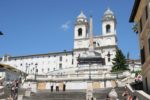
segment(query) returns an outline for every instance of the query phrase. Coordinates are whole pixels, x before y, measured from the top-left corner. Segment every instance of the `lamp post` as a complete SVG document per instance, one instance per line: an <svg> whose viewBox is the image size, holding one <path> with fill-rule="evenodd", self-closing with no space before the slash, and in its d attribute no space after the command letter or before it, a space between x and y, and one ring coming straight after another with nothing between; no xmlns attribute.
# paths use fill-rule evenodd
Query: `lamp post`
<svg viewBox="0 0 150 100"><path fill-rule="evenodd" d="M104 72L104 86L106 89L106 72Z"/></svg>
<svg viewBox="0 0 150 100"><path fill-rule="evenodd" d="M26 81L27 74L28 64L26 62L26 67L25 74L26 72L25 79Z"/></svg>
<svg viewBox="0 0 150 100"><path fill-rule="evenodd" d="M35 81L37 81L37 77L36 76L38 71L37 66L38 64L36 62L35 67Z"/></svg>
<svg viewBox="0 0 150 100"><path fill-rule="evenodd" d="M91 61L89 64L89 80L91 80Z"/></svg>
<svg viewBox="0 0 150 100"><path fill-rule="evenodd" d="M133 59L132 62L133 71L134 73L134 69L135 63Z"/></svg>

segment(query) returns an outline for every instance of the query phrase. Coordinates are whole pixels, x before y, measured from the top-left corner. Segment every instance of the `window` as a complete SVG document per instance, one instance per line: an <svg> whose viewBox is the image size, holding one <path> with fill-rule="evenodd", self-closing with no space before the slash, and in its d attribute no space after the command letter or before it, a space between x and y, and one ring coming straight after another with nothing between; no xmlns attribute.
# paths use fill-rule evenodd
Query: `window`
<svg viewBox="0 0 150 100"><path fill-rule="evenodd" d="M59 64L59 69L62 69L62 64Z"/></svg>
<svg viewBox="0 0 150 100"><path fill-rule="evenodd" d="M78 36L82 36L82 29L80 27L78 30Z"/></svg>
<svg viewBox="0 0 150 100"><path fill-rule="evenodd" d="M148 40L149 52L150 55L150 37Z"/></svg>
<svg viewBox="0 0 150 100"><path fill-rule="evenodd" d="M110 30L111 28L109 24L107 25L106 26L106 32L109 33L110 33Z"/></svg>
<svg viewBox="0 0 150 100"><path fill-rule="evenodd" d="M60 61L62 61L62 56L60 56Z"/></svg>
<svg viewBox="0 0 150 100"><path fill-rule="evenodd" d="M42 72L44 72L44 69L42 67Z"/></svg>
<svg viewBox="0 0 150 100"><path fill-rule="evenodd" d="M97 43L98 46L101 46L99 45L101 44Z"/></svg>
<svg viewBox="0 0 150 100"><path fill-rule="evenodd" d="M145 52L144 47L140 50L141 56L141 63L144 64L145 60Z"/></svg>
<svg viewBox="0 0 150 100"><path fill-rule="evenodd" d="M93 42L94 47L96 47L96 42Z"/></svg>
<svg viewBox="0 0 150 100"><path fill-rule="evenodd" d="M110 62L110 56L108 59L108 62Z"/></svg>
<svg viewBox="0 0 150 100"><path fill-rule="evenodd" d="M109 63L111 59L110 58L111 55L109 51L107 55L108 59L108 61Z"/></svg>
<svg viewBox="0 0 150 100"><path fill-rule="evenodd" d="M145 15L146 13L145 17L146 15L146 21L148 17L148 9L146 5L145 10Z"/></svg>
<svg viewBox="0 0 150 100"><path fill-rule="evenodd" d="M72 58L72 66L74 62Z"/></svg>
<svg viewBox="0 0 150 100"><path fill-rule="evenodd" d="M140 32L142 32L142 17L140 20Z"/></svg>
<svg viewBox="0 0 150 100"><path fill-rule="evenodd" d="M48 73L50 70L50 68L48 68Z"/></svg>

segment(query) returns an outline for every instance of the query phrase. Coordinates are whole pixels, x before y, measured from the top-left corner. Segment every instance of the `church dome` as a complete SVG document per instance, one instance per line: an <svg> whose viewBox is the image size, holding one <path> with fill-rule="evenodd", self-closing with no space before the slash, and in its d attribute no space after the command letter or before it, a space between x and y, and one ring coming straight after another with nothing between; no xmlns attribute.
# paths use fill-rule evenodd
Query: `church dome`
<svg viewBox="0 0 150 100"><path fill-rule="evenodd" d="M80 19L81 18L86 19L87 18L82 11L81 12L78 16L77 18Z"/></svg>
<svg viewBox="0 0 150 100"><path fill-rule="evenodd" d="M114 15L113 11L112 11L108 8L104 13L104 15Z"/></svg>

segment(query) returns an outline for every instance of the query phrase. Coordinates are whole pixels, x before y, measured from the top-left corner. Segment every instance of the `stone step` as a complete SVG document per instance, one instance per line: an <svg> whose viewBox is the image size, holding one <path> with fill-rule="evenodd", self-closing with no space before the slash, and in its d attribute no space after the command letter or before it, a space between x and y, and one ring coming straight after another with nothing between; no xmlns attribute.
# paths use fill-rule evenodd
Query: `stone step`
<svg viewBox="0 0 150 100"><path fill-rule="evenodd" d="M86 92L84 91L81 92L80 90L76 91L78 90L74 91L76 90L70 90L63 92L64 91L55 92L57 91L52 92L48 91L39 91L34 95L30 97L26 97L22 100L86 100ZM113 88L106 88L108 89L104 89L94 90L93 96L95 96L93 97L97 99L95 100L105 100L107 95L111 90ZM122 88L118 87L120 88L115 88L117 93L118 93L118 96L119 100L124 100L125 98L126 97L122 97L122 93L124 92L124 88L120 87Z"/></svg>
<svg viewBox="0 0 150 100"><path fill-rule="evenodd" d="M42 93L38 93L33 96L29 97L26 97L22 100L86 100L86 93L80 92L51 92L53 93L49 92L42 92L44 93L40 92Z"/></svg>

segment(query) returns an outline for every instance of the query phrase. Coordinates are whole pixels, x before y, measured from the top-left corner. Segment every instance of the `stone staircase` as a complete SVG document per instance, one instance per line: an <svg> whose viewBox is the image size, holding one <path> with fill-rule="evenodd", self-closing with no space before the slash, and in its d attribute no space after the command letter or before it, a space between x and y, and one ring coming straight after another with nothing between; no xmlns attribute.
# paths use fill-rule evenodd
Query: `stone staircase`
<svg viewBox="0 0 150 100"><path fill-rule="evenodd" d="M0 100L3 99L5 99L9 97L11 93L11 89L7 87L5 87L4 90L4 94L0 96ZM25 89L20 89L19 87L18 94L19 95L24 95L25 91Z"/></svg>
<svg viewBox="0 0 150 100"><path fill-rule="evenodd" d="M56 92L52 92L48 91L50 92L46 91L48 92L42 91L39 92L34 95L30 97L24 97L24 99L22 100L86 100L86 93L85 92L81 92L77 91L79 92L73 91L67 91L63 92L63 91Z"/></svg>
<svg viewBox="0 0 150 100"><path fill-rule="evenodd" d="M24 97L24 99L22 100L86 100L86 91L84 90L68 90L64 92L63 91L55 92L57 91L51 92L47 90L43 90L45 91L38 91L36 94L29 97ZM94 90L93 95L95 99L96 97L96 100L106 100L107 93L108 95L109 93L110 92L112 88L108 88L106 89L102 89ZM118 96L119 100L124 100L125 98L126 97L122 97L122 93L124 92L124 87L117 87L119 88L115 88L115 89L118 94Z"/></svg>
<svg viewBox="0 0 150 100"><path fill-rule="evenodd" d="M106 88L108 89L102 89L94 90L93 96L95 96L93 97L97 99L95 100L105 100L107 95L111 90L111 88Z"/></svg>
<svg viewBox="0 0 150 100"><path fill-rule="evenodd" d="M10 88L4 88L4 94L0 96L0 99L3 99L9 97L10 93Z"/></svg>

